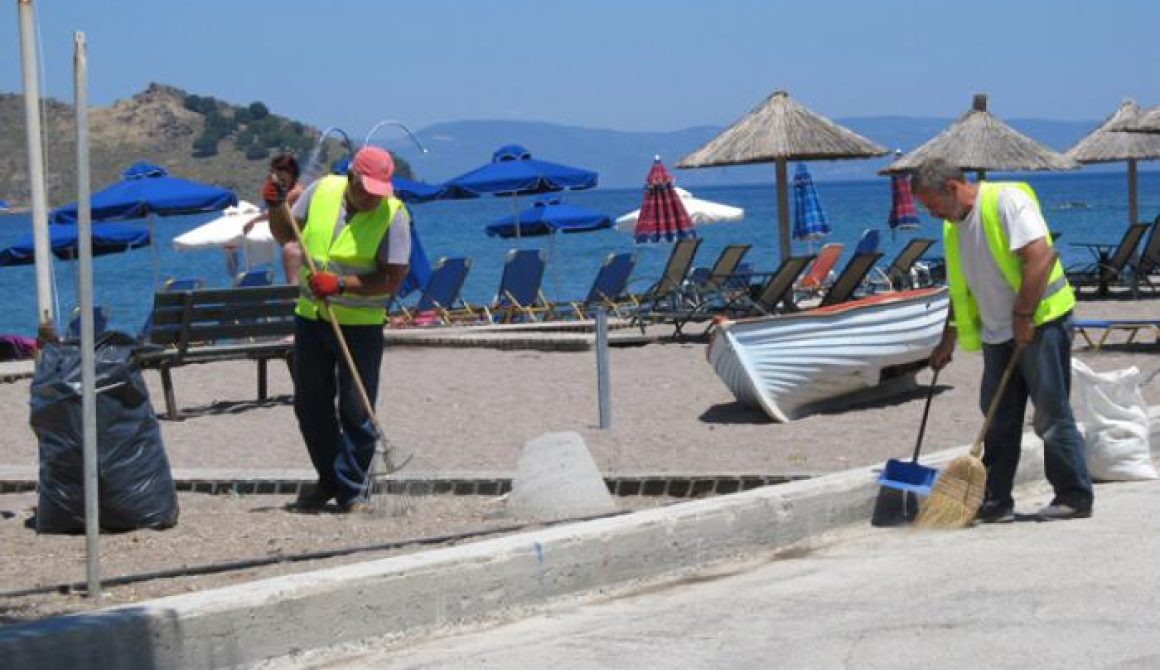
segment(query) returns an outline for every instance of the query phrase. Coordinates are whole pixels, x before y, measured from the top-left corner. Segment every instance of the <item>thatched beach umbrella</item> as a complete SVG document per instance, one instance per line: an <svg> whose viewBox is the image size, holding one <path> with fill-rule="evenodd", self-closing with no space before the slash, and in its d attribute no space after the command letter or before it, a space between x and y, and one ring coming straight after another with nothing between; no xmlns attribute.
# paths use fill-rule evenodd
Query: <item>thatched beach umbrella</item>
<svg viewBox="0 0 1160 670"><path fill-rule="evenodd" d="M1065 155L1081 163L1093 163L1127 161L1128 171L1129 224L1135 224L1138 220L1137 161L1160 158L1160 134L1133 132L1121 132L1110 129L1137 121L1141 111L1140 106L1131 100L1124 100L1115 113L1096 129L1067 151Z"/></svg>
<svg viewBox="0 0 1160 670"><path fill-rule="evenodd" d="M977 172L980 180L984 178L987 171L1037 171L1078 169L1079 163L1019 133L988 112L986 95L976 94L971 110L935 137L916 149L908 153L880 172L884 174L912 171L928 159L941 158L963 169Z"/></svg>
<svg viewBox="0 0 1160 670"><path fill-rule="evenodd" d="M681 159L676 168L714 167L774 162L776 166L777 198L780 250L783 259L790 256L790 236L787 165L789 161L827 160L874 157L886 154L886 149L854 132L841 126L793 101L785 91L776 91L759 106L700 148Z"/></svg>
<svg viewBox="0 0 1160 670"><path fill-rule="evenodd" d="M1142 110L1133 118L1123 120L1111 125L1108 129L1114 131L1124 131L1142 133L1160 133L1160 106Z"/></svg>

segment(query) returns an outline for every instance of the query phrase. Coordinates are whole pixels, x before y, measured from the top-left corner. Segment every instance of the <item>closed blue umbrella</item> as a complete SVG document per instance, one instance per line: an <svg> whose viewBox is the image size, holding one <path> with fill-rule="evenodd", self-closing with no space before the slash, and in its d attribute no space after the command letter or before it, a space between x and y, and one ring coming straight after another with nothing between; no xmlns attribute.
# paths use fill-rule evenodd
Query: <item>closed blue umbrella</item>
<svg viewBox="0 0 1160 670"><path fill-rule="evenodd" d="M518 219L521 235L528 236L548 235L557 232L569 233L593 231L612 227L611 216L590 209L562 202L556 198L546 198L538 201L531 207L516 214L507 216L486 227L487 235L493 237L509 238L516 236L516 223Z"/></svg>
<svg viewBox="0 0 1160 670"><path fill-rule="evenodd" d="M794 222L793 237L798 240L804 240L810 242L824 237L830 234L831 230L811 176L805 164L798 163L793 181L794 203Z"/></svg>
<svg viewBox="0 0 1160 670"><path fill-rule="evenodd" d="M92 225L92 255L97 256L125 251L145 246L151 242L148 228L140 225L117 223L103 223ZM71 226L52 226L50 230L50 247L53 254L65 261L78 257L78 228ZM34 263L34 244L32 235L28 234L12 245L0 250L0 266L30 265Z"/></svg>

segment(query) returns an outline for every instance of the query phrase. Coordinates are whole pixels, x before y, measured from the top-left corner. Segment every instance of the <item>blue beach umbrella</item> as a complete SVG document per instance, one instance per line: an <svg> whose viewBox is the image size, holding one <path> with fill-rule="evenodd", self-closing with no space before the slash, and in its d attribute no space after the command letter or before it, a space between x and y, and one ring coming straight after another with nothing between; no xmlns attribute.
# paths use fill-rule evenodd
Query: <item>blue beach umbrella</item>
<svg viewBox="0 0 1160 670"><path fill-rule="evenodd" d="M0 199L0 212L6 211L10 209L10 205L9 205L8 201Z"/></svg>
<svg viewBox="0 0 1160 670"><path fill-rule="evenodd" d="M798 163L793 181L794 205L794 222L793 237L798 240L803 240L810 242L820 239L830 234L831 229L828 223L811 176L805 164Z"/></svg>
<svg viewBox="0 0 1160 670"><path fill-rule="evenodd" d="M122 179L92 194L90 199L93 222L142 218L150 215L167 216L217 211L239 203L234 191L220 187L186 180L170 176L164 168L144 162L138 162L122 172ZM63 224L76 224L78 204L72 203L52 211L49 216L52 223Z"/></svg>
<svg viewBox="0 0 1160 670"><path fill-rule="evenodd" d="M145 226L122 223L102 223L92 225L91 245L93 257L126 251L150 245L150 232ZM52 226L49 231L50 235L50 249L56 257L65 260L70 260L79 256L78 229L72 226ZM32 234L27 234L13 245L0 250L0 266L30 265L34 263L34 243Z"/></svg>
<svg viewBox="0 0 1160 670"><path fill-rule="evenodd" d="M547 235L557 232L569 233L584 232L610 228L612 224L611 216L590 209L562 202L557 198L541 198L531 207L513 215L505 216L485 228L488 237L512 238L516 236L516 223L518 219L521 236L536 236Z"/></svg>
<svg viewBox="0 0 1160 670"><path fill-rule="evenodd" d="M473 198L488 194L516 197L515 208L518 213L518 196L569 190L589 189L597 185L598 176L596 172L535 159L527 149L517 144L509 144L501 147L494 152L490 163L451 179L444 183L441 197L455 199ZM513 221L516 237L522 236L522 221L518 217Z"/></svg>
<svg viewBox="0 0 1160 670"><path fill-rule="evenodd" d="M152 216L171 216L218 211L238 204L237 195L229 189L173 177L162 167L145 162L137 162L122 172L122 179L92 194L90 198L91 218L94 223L142 218L147 218L148 225L152 228ZM77 202L52 210L49 216L51 222L57 224L75 224L78 216ZM158 286L160 261L154 245L153 264L153 285Z"/></svg>

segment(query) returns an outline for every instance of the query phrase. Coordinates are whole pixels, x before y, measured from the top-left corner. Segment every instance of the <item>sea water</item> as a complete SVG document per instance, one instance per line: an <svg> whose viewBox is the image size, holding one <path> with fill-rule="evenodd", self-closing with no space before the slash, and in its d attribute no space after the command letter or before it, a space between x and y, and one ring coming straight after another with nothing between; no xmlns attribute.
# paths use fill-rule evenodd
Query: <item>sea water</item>
<svg viewBox="0 0 1160 670"><path fill-rule="evenodd" d="M631 235L612 230L517 239L488 238L484 226L534 202L535 197L507 198L485 197L474 200L438 202L410 206L415 224L432 264L441 256L468 256L474 260L462 296L475 304L493 299L499 284L505 253L514 248L544 249L550 255L543 285L546 296L554 300L580 300L587 292L603 259L611 252L635 251L639 257L631 288L642 291L658 278L671 250L670 243L636 245ZM152 303L153 277L202 277L209 287L230 285L224 254L216 250L176 251L171 240L217 215L205 214L153 219L156 241L154 246L94 259L94 301L109 308L111 327L136 335L144 324ZM1066 266L1091 261L1090 252L1076 242L1118 243L1127 222L1127 183L1124 173L1079 173L1018 175L1036 187L1050 228L1063 236L1056 242ZM865 229L880 228L884 267L911 237L920 236L940 240L927 255L942 256L940 223L922 214L921 228L892 234L886 224L892 200L888 178L866 181L817 183L818 193L833 231L827 238L810 243L794 241L793 252L799 255L830 241L846 243L842 265ZM693 189L695 196L744 208L744 221L697 226L697 233L703 240L695 265L710 266L724 245L752 244L747 260L758 270L772 271L779 261L775 187L771 170L770 183ZM1 267L0 333L34 335L36 328L35 272L31 266ZM642 189L599 189L551 194L561 199L609 214L614 218L641 206ZM60 321L65 323L76 301L77 263L54 260L55 289L60 306ZM1139 219L1151 222L1160 212L1160 172L1139 173ZM0 216L0 247L8 246L32 229L29 214ZM274 276L282 278L282 269L277 267Z"/></svg>

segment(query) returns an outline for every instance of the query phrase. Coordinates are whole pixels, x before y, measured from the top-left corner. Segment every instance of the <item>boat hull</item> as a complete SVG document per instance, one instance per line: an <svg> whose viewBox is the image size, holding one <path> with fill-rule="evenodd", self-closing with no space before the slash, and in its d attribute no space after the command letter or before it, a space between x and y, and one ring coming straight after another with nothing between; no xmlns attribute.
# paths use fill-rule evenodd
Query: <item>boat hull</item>
<svg viewBox="0 0 1160 670"><path fill-rule="evenodd" d="M941 338L950 301L945 287L879 294L839 305L789 314L723 321L716 325L706 356L717 374L741 404L761 409L774 421L787 422L834 401L873 390L884 396L913 385L914 372L922 368Z"/></svg>

